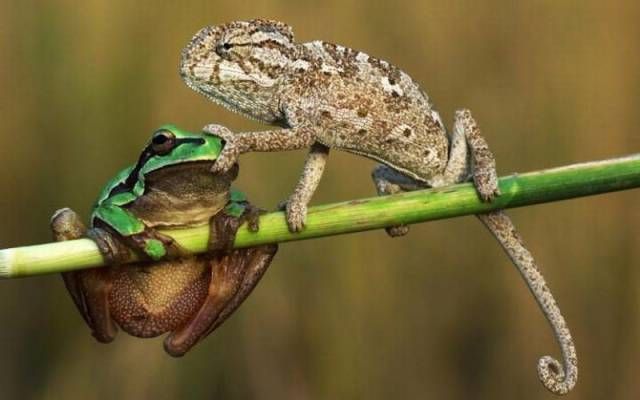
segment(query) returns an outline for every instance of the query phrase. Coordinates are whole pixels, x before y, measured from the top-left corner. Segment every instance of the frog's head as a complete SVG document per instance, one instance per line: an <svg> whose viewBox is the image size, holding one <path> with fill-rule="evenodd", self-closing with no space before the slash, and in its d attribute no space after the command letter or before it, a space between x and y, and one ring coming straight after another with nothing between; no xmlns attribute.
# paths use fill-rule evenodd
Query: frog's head
<svg viewBox="0 0 640 400"><path fill-rule="evenodd" d="M180 71L181 76L188 86L215 102L250 117L273 122L280 117L270 102L273 94L286 71L296 57L297 49L291 28L280 22L257 19L249 21L237 21L222 25L206 27L197 32L182 52Z"/></svg>
<svg viewBox="0 0 640 400"><path fill-rule="evenodd" d="M222 139L214 135L189 132L178 128L173 125L164 125L154 132L135 164L119 172L103 189L98 199L97 204L125 193L128 197L122 201L126 202L145 193L145 189L149 184L149 179L154 176L162 179L155 179L156 184L169 186L166 190L174 189L180 191L183 185L189 185L192 179L198 179L204 175L206 182L199 185L214 187L213 183L220 181L225 183L233 181L237 174L237 167L228 174L216 175L209 171L211 166L217 159L224 144ZM192 184L188 189L194 189Z"/></svg>
<svg viewBox="0 0 640 400"><path fill-rule="evenodd" d="M146 175L151 172L165 167L193 162L214 162L218 157L221 151L223 144L223 140L217 136L199 133L194 133L180 129L173 125L164 125L157 130L152 134L151 138L143 150L134 168L134 175Z"/></svg>

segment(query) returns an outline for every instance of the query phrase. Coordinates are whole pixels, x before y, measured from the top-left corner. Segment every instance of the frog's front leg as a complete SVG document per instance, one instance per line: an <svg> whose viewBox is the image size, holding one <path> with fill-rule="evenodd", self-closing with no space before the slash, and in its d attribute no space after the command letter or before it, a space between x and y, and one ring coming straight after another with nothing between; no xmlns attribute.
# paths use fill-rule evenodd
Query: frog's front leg
<svg viewBox="0 0 640 400"><path fill-rule="evenodd" d="M316 128L307 126L260 132L254 132L234 133L220 125L212 124L204 127L203 132L217 136L222 138L225 142L224 146L212 168L212 173L218 173L226 171L232 167L237 161L239 155L248 152L263 152L297 150L309 147L315 142L316 132Z"/></svg>
<svg viewBox="0 0 640 400"><path fill-rule="evenodd" d="M113 340L117 332L117 327L111 317L108 302L108 297L111 289L110 268L97 268L93 269L62 273L65 285L84 320L92 331L92 335L100 342L107 343ZM51 228L53 232L54 240L59 241L74 240L85 236L86 229L79 216L72 210L65 208L55 212L51 220Z"/></svg>
<svg viewBox="0 0 640 400"><path fill-rule="evenodd" d="M171 237L162 234L153 228L146 226L144 222L123 207L112 204L100 205L94 212L94 228L88 232L88 236L95 241L108 262L112 264L119 264L131 260L131 250L137 251L156 261L168 257L174 257L187 254Z"/></svg>

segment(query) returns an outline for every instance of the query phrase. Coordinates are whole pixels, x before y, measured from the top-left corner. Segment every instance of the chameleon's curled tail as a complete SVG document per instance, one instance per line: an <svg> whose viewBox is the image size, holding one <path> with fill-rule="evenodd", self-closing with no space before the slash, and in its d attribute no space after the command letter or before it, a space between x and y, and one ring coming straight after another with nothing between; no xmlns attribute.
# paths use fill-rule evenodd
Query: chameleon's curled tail
<svg viewBox="0 0 640 400"><path fill-rule="evenodd" d="M512 261L517 267L548 321L552 327L561 348L564 362L562 366L556 359L549 356L542 357L538 363L538 376L546 388L555 394L561 395L569 392L576 384L578 373L576 352L571 335L564 319L552 295L530 252L526 249L511 220L503 211L495 211L484 214L478 214L477 216L498 240Z"/></svg>

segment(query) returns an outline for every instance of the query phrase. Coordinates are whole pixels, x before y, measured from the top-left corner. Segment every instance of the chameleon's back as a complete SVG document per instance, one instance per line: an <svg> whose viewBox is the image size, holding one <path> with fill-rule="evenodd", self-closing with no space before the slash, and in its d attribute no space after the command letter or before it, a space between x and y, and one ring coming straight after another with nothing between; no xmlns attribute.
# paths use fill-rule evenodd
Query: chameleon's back
<svg viewBox="0 0 640 400"><path fill-rule="evenodd" d="M444 170L448 154L448 141L445 129L437 112L433 111L426 95L410 77L395 66L351 49L320 41L301 44L295 42L291 28L277 21L254 20L241 21L205 28L198 32L183 51L180 72L187 85L214 101L236 112L269 123L293 128L312 122L317 139L328 146L349 151L381 161L421 181L427 181Z"/></svg>
<svg viewBox="0 0 640 400"><path fill-rule="evenodd" d="M445 168L448 155L448 140L444 126L437 112L432 109L427 96L408 75L395 66L361 52L326 42L315 41L301 45L303 54L302 58L310 61L306 69L291 69L291 78L287 83L289 89L285 90L286 104L295 104L314 121L321 125L319 139L327 145L369 157L390 165L421 181L425 181Z"/></svg>

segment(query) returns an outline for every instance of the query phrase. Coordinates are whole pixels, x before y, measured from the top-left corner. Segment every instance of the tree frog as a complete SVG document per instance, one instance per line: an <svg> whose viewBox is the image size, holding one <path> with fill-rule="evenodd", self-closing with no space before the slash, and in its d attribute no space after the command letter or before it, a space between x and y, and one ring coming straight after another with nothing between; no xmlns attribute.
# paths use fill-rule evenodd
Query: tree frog
<svg viewBox="0 0 640 400"><path fill-rule="evenodd" d="M238 165L228 172L213 174L210 170L224 144L220 138L210 135L190 133L171 125L165 125L155 132L143 150L136 164L118 173L103 189L93 209L90 220L91 228L87 230L76 213L67 208L56 211L50 224L56 241L77 239L86 235L95 240L106 260L113 265L107 267L64 273L63 278L74 302L97 340L105 343L113 340L117 332L116 324L133 336L152 337L171 331L164 343L165 350L172 356L181 356L220 325L246 298L268 267L278 249L276 244L243 249L231 249L237 227L247 219L251 229L258 230L258 210L249 204L243 193L231 188L231 182L237 177ZM207 224L211 225L210 252L198 255L187 254L168 237L159 233L155 229ZM146 255L150 260L124 265L119 265L130 257L132 251ZM169 253L178 258L164 259Z"/></svg>

